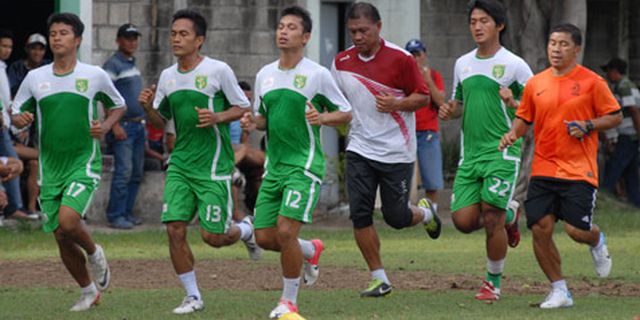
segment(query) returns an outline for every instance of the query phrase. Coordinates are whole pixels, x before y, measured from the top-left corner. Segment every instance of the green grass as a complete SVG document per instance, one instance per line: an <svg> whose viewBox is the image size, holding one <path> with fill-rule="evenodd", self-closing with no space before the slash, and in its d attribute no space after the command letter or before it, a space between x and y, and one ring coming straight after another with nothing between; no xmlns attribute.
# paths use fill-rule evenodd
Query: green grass
<svg viewBox="0 0 640 320"><path fill-rule="evenodd" d="M454 318L483 319L628 319L640 314L640 297L612 297L589 294L576 297L576 307L566 310L545 311L530 307L529 303L542 301L541 295L507 295L499 303L488 305L474 301L472 292L463 290L427 291L396 290L390 298L374 300L360 300L354 290L319 291L303 288L299 297L304 315L309 319L449 319ZM101 306L90 312L77 316L66 311L79 294L76 288L4 288L0 277L0 319L151 319L174 318L169 312L183 294L181 288L166 290L134 290L115 288L106 293ZM419 270L442 276L462 274L481 278L485 269L484 232L464 235L447 226L438 241L429 241L420 228L397 231L386 228L379 228L385 265L392 280L394 273L404 270ZM573 242L563 232L559 224L555 238L563 259L563 269L570 283L584 278L596 284L612 282L640 284L640 212L602 196L595 220L607 233L609 249L614 261L614 267L609 280L596 280L587 247ZM230 288L226 290L203 290L206 307L204 312L189 318L228 319L265 319L280 294L275 291L240 291ZM109 259L168 259L166 235L161 229L139 232L107 234L95 233L94 238L106 248ZM51 259L53 263L60 263L52 235L22 227L18 230L0 229L0 269L3 261ZM305 228L302 237L318 237L324 239L327 249L322 265L356 268L366 274L366 269L349 228L339 229ZM523 229L523 240L517 249L509 251L504 275L525 283L546 281L537 264L531 248L531 234ZM196 229L190 231L190 242L197 260L246 259L246 252L241 245L215 250L202 243ZM275 253L265 254L263 264L277 264L279 259Z"/></svg>

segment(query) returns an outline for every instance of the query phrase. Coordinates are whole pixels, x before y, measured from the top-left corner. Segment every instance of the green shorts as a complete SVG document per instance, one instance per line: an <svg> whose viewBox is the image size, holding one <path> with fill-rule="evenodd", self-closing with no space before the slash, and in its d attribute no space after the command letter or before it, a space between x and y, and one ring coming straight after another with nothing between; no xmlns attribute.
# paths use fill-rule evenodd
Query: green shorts
<svg viewBox="0 0 640 320"><path fill-rule="evenodd" d="M482 202L487 203L501 209L506 210L513 196L520 165L519 161L507 160L492 160L486 161L465 162L458 168L454 182L451 199L451 211L454 212L465 207Z"/></svg>
<svg viewBox="0 0 640 320"><path fill-rule="evenodd" d="M225 234L231 226L232 222L233 203L231 191L231 183L230 179L222 180L199 180L187 178L178 173L168 172L166 177L164 195L164 201L161 219L163 223L178 221L190 222L194 217L197 211L200 225L205 231L217 234Z"/></svg>
<svg viewBox="0 0 640 320"><path fill-rule="evenodd" d="M72 174L65 182L58 184L51 184L43 183L41 187L39 199L44 221L42 229L46 232L54 232L59 226L59 218L58 220L59 210L61 205L69 207L83 217L92 199L93 195L99 184L99 179L88 177L85 172L79 172L76 174Z"/></svg>
<svg viewBox="0 0 640 320"><path fill-rule="evenodd" d="M280 174L276 175L269 173L264 178L256 200L254 225L255 229L269 228L277 225L277 220L279 215L293 219L305 223L311 223L312 219L312 215L319 196L321 182L318 178L305 174L302 169L296 168L290 170L285 174Z"/></svg>

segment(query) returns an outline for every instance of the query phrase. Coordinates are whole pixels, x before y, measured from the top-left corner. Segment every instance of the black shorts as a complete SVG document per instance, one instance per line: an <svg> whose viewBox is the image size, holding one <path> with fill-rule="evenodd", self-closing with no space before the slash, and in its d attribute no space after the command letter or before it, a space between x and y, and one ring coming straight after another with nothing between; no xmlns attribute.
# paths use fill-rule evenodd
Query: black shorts
<svg viewBox="0 0 640 320"><path fill-rule="evenodd" d="M591 230L592 222L592 217L595 206L597 189L592 185L585 182L560 179L535 177L531 179L528 191L527 199L525 202L525 208L527 220L527 227L530 228L547 214L554 214L557 219L563 220L572 226L584 230Z"/></svg>
<svg viewBox="0 0 640 320"><path fill-rule="evenodd" d="M354 152L347 152L346 157L347 162L346 169L346 182L350 208L350 218L355 228L364 228L373 224L373 213L377 189L379 185L382 205L381 209L385 222L394 228L401 229L410 226L413 214L409 206L409 192L414 165L410 163L399 163L389 164L368 159Z"/></svg>

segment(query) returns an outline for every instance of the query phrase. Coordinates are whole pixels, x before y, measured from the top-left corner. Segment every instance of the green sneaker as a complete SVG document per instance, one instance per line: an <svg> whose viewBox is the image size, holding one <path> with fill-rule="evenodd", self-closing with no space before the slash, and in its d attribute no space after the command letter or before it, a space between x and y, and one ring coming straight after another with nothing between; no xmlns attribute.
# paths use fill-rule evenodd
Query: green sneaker
<svg viewBox="0 0 640 320"><path fill-rule="evenodd" d="M379 279L373 279L369 284L368 288L360 292L360 296L364 298L365 297L383 297L390 294L392 290L392 286L388 284Z"/></svg>
<svg viewBox="0 0 640 320"><path fill-rule="evenodd" d="M440 237L442 224L440 219L430 200L427 198L422 198L418 203L418 207L426 208L432 211L433 217L429 222L423 225L425 230L432 239L436 239Z"/></svg>

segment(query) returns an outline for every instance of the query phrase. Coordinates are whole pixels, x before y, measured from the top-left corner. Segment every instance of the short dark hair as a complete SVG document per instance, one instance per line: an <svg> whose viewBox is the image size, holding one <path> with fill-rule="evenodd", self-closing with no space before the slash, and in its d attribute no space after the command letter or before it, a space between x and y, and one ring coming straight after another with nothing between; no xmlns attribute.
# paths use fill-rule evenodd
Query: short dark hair
<svg viewBox="0 0 640 320"><path fill-rule="evenodd" d="M251 86L248 82L244 81L240 81L238 84L240 88L244 91L250 91L252 90Z"/></svg>
<svg viewBox="0 0 640 320"><path fill-rule="evenodd" d="M346 14L347 20L353 19L357 19L363 17L368 18L371 22L376 23L380 21L381 19L379 12L377 8L371 4L366 2L356 2L351 5L348 9Z"/></svg>
<svg viewBox="0 0 640 320"><path fill-rule="evenodd" d="M474 9L478 9L482 10L488 14L493 19L497 26L502 24L504 27L501 33L505 32L507 28L507 24L506 11L503 5L499 2L495 0L471 0L468 5L468 21L471 22L471 15Z"/></svg>
<svg viewBox="0 0 640 320"><path fill-rule="evenodd" d="M312 20L308 11L300 6L291 6L282 10L280 15L280 19L285 16L292 15L301 18L302 22L303 30L304 33L310 33L312 30Z"/></svg>
<svg viewBox="0 0 640 320"><path fill-rule="evenodd" d="M54 23L62 23L71 26L74 33L75 37L81 37L84 31L84 24L76 14L65 12L61 13L54 13L50 15L47 21L47 29L49 30Z"/></svg>
<svg viewBox="0 0 640 320"><path fill-rule="evenodd" d="M176 20L183 19L187 19L192 21L195 30L196 36L201 36L206 37L207 23L205 18L199 13L191 9L183 9L178 11L173 15L172 22L173 24Z"/></svg>
<svg viewBox="0 0 640 320"><path fill-rule="evenodd" d="M0 29L0 39L8 38L12 40L13 40L14 34L13 36L13 32L7 29Z"/></svg>
<svg viewBox="0 0 640 320"><path fill-rule="evenodd" d="M562 23L553 27L550 31L549 36L553 33L558 32L568 33L571 37L572 41L578 46L582 46L582 37L581 30L576 26L570 23Z"/></svg>

